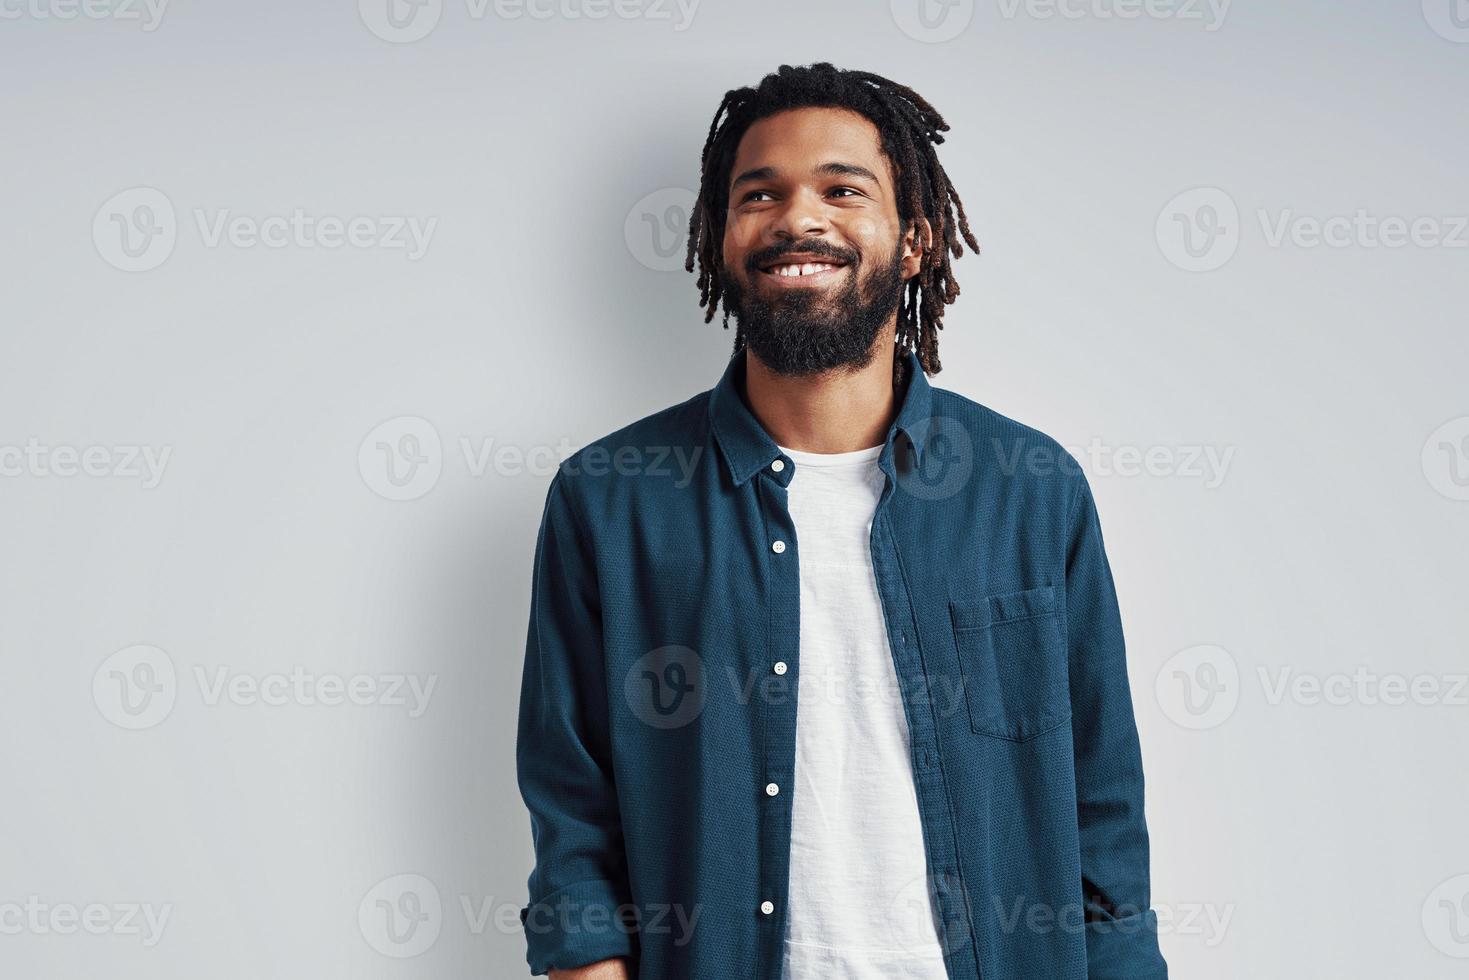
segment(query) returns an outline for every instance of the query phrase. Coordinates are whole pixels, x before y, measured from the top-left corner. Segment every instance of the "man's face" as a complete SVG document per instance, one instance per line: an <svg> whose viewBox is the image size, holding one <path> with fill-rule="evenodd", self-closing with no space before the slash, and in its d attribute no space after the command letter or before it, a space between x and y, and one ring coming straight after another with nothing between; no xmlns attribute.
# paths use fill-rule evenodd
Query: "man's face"
<svg viewBox="0 0 1469 980"><path fill-rule="evenodd" d="M870 362L879 332L894 322L906 280L918 272L921 253L899 226L894 177L874 124L856 112L837 108L803 108L784 111L753 123L742 137L733 163L723 247L726 302L743 329L749 347L762 363L779 374L808 375L845 366L859 368Z"/></svg>

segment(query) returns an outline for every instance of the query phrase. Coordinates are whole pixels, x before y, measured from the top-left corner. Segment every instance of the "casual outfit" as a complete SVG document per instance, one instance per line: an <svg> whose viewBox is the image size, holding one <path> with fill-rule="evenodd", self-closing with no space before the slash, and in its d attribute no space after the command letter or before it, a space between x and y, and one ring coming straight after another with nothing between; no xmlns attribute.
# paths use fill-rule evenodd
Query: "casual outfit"
<svg viewBox="0 0 1469 980"><path fill-rule="evenodd" d="M811 976L980 980L1165 980L1150 892L1143 777L1116 597L1092 495L1076 461L1050 438L928 381L910 352L896 416L879 448L826 457L779 448L744 403L744 354L732 357L716 387L609 434L569 456L549 483L537 544L517 735L518 785L530 813L536 861L522 914L532 974L625 955L639 980L798 980ZM843 678L844 701L828 692L830 677Z"/></svg>

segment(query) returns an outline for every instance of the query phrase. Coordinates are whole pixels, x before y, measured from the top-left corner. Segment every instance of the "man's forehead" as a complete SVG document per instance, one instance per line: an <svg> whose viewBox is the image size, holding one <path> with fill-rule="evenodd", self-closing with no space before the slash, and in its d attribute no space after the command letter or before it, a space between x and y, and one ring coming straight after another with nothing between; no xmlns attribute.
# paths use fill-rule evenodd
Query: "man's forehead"
<svg viewBox="0 0 1469 980"><path fill-rule="evenodd" d="M738 146L730 176L732 182L748 170L770 168L772 176L821 176L835 173L830 164L848 164L875 173L879 180L887 181L888 168L876 126L858 112L834 107L788 109L758 120L747 129Z"/></svg>

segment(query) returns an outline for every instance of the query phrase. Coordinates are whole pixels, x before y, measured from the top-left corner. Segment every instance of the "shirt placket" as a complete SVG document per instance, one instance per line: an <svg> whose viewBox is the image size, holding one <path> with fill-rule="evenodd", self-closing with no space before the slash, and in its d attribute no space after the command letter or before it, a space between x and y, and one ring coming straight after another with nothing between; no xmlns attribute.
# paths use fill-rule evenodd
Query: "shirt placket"
<svg viewBox="0 0 1469 980"><path fill-rule="evenodd" d="M910 735L910 754L928 861L927 873L947 969L952 980L978 980L977 954L972 950L971 912L958 870L956 828L938 746L938 728L930 680L923 663L914 609L898 556L896 537L887 505L894 491L891 442L879 462L886 481L875 512L870 540L872 560Z"/></svg>
<svg viewBox="0 0 1469 980"><path fill-rule="evenodd" d="M757 974L763 980L780 980L782 944L787 912L792 807L790 790L794 767L799 657L799 569L795 525L789 511L787 487L794 474L794 463L782 455L763 468L756 481L763 537L760 547L765 557L767 657L757 695L763 742L762 750L763 772L757 773L749 791L760 811L760 906L752 912L760 921L760 964Z"/></svg>

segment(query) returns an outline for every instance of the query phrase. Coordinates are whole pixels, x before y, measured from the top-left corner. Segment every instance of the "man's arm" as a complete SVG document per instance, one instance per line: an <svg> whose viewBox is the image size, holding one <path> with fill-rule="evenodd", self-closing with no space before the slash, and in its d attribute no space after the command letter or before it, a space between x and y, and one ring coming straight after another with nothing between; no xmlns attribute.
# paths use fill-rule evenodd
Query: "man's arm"
<svg viewBox="0 0 1469 980"><path fill-rule="evenodd" d="M1071 506L1066 574L1066 613L1084 911L1090 979L1097 980L1165 980L1168 969L1157 945L1157 914L1150 908L1149 841L1144 816L1144 780L1126 665L1124 641L1116 595L1092 494L1084 476L1078 476Z"/></svg>
<svg viewBox="0 0 1469 980"><path fill-rule="evenodd" d="M627 959L617 958L581 967L567 970L551 969L548 980L631 980Z"/></svg>
<svg viewBox="0 0 1469 980"><path fill-rule="evenodd" d="M589 536L579 521L563 471L558 470L548 489L535 554L530 617L520 700L516 753L519 788L530 814L536 863L528 882L530 904L521 910L532 975L592 965L602 972L566 974L575 978L614 978L622 967L601 962L633 954L635 944L629 927L618 915L632 905L618 804L612 773L599 592Z"/></svg>

